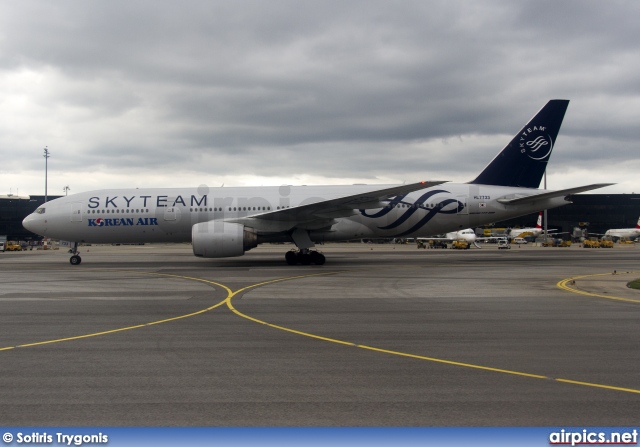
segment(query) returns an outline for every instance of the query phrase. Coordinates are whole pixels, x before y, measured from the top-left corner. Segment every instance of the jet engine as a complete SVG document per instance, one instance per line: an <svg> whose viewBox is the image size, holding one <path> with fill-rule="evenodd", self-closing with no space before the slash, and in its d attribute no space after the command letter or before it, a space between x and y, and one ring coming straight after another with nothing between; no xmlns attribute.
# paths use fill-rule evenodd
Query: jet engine
<svg viewBox="0 0 640 447"><path fill-rule="evenodd" d="M239 224L220 221L210 221L193 225L192 230L192 240L193 252L195 256L210 258L216 258L240 256L246 251L257 246L257 233L255 229Z"/></svg>

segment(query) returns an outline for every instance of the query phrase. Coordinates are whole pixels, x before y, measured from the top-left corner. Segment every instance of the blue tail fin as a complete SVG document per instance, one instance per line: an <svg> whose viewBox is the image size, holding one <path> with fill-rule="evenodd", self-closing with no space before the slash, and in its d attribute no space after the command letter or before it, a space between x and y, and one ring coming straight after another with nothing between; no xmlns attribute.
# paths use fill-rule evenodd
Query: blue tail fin
<svg viewBox="0 0 640 447"><path fill-rule="evenodd" d="M471 184L480 184L519 187L538 188L549 159L565 114L569 100L550 100L522 129L511 141L492 161Z"/></svg>

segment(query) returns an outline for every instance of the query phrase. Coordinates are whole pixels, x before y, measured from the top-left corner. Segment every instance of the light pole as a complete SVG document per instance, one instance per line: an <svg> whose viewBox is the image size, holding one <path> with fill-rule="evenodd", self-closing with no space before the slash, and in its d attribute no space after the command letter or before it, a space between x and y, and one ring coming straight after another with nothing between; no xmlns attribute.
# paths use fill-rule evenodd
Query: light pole
<svg viewBox="0 0 640 447"><path fill-rule="evenodd" d="M44 149L45 167L45 198L44 203L48 202L47 187L48 164L48 159L50 156L49 151L47 146L46 145ZM46 235L43 239L43 249L47 250L47 240Z"/></svg>
<svg viewBox="0 0 640 447"><path fill-rule="evenodd" d="M45 204L48 200L47 191L47 185L48 165L48 159L50 156L49 151L47 146L46 145L44 149L45 167Z"/></svg>
<svg viewBox="0 0 640 447"><path fill-rule="evenodd" d="M547 209L544 209L544 242L547 242L548 232L547 213ZM547 180L546 169L545 167L544 176L544 190L548 189L547 188Z"/></svg>
<svg viewBox="0 0 640 447"><path fill-rule="evenodd" d="M70 187L69 186L65 186L63 189L65 193L65 196L67 196L67 194L70 189Z"/></svg>

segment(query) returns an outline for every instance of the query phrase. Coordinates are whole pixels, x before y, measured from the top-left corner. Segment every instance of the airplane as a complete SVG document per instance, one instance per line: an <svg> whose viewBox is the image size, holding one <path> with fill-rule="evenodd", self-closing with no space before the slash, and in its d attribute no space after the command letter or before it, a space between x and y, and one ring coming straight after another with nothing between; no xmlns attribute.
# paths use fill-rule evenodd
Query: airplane
<svg viewBox="0 0 640 447"><path fill-rule="evenodd" d="M523 127L473 181L460 184L432 181L395 185L349 185L256 187L128 189L109 189L79 193L59 198L43 204L23 220L23 226L30 231L49 238L72 242L70 264L80 265L78 243L124 243L191 242L194 255L205 258L221 258L238 256L264 242L293 242L296 248L284 254L287 265L325 264L326 257L314 248L316 243L367 238L413 238L430 236L478 226L568 204L573 194L611 185L595 184L555 191L538 189L568 105L568 100L555 99L550 101Z"/></svg>
<svg viewBox="0 0 640 447"><path fill-rule="evenodd" d="M632 239L637 238L640 234L640 219L639 217L635 228L610 229L605 232L605 237L618 238L623 238Z"/></svg>
<svg viewBox="0 0 640 447"><path fill-rule="evenodd" d="M506 229L503 236L495 236L481 237L477 239L481 241L495 240L499 240L507 238L511 240L520 237L525 237L529 236L538 237L543 230L542 225L542 217L543 213L540 212L537 220L536 227L532 228L528 227L522 228L510 228Z"/></svg>
<svg viewBox="0 0 640 447"><path fill-rule="evenodd" d="M542 221L543 212L540 212L538 216L537 222L535 227L513 228L509 228L505 230L504 236L479 237L478 240L483 241L492 240L490 239L498 240L506 238L511 241L515 240L517 238L531 237L536 238L543 232ZM554 229L547 229L547 235L555 235L564 234L568 232L559 232Z"/></svg>
<svg viewBox="0 0 640 447"><path fill-rule="evenodd" d="M476 242L476 235L473 229L469 228L457 231L448 232L442 236L432 237L419 237L415 239L422 241L439 241L446 242L463 241L469 244L474 244L476 247L481 248Z"/></svg>
<svg viewBox="0 0 640 447"><path fill-rule="evenodd" d="M543 230L542 225L542 217L543 213L541 211L538 216L537 222L535 228L515 228L509 229L505 232L509 238L514 239L518 237L532 236L537 237L541 234Z"/></svg>

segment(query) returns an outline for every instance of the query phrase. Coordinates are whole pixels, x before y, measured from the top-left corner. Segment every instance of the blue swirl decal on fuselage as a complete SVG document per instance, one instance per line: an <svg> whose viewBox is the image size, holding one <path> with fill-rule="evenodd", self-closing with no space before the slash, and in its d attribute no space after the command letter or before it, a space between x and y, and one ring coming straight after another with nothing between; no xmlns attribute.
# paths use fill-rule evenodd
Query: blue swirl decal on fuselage
<svg viewBox="0 0 640 447"><path fill-rule="evenodd" d="M445 190L432 190L420 196L413 204L402 201L407 195L396 196L386 207L371 215L367 214L366 210L359 210L364 217L373 218L378 218L386 215L394 209L398 204L403 203L410 205L402 215L392 223L386 226L377 228L384 230L388 230L396 228L404 223L420 209L428 210L427 214L417 223L409 229L395 236L399 237L404 236L412 233L418 230L428 223L437 213L450 214L456 214L463 210L465 206L462 202L454 199L446 199L438 203L436 207L430 209L424 206L424 202L431 197L439 193L445 193L450 194L450 192ZM456 208L451 210L443 210L446 206L453 203L457 203Z"/></svg>

